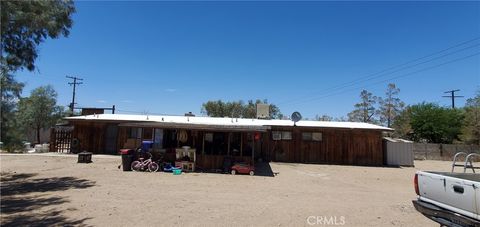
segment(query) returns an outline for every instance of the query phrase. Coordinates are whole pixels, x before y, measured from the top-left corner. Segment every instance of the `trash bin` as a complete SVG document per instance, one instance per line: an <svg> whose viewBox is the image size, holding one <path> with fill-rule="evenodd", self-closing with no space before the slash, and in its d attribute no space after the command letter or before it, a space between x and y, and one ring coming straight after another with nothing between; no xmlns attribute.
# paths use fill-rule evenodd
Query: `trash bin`
<svg viewBox="0 0 480 227"><path fill-rule="evenodd" d="M120 151L122 158L122 167L123 171L131 171L131 163L133 162L134 154L134 150L130 149L121 149Z"/></svg>
<svg viewBox="0 0 480 227"><path fill-rule="evenodd" d="M150 151L150 150L153 146L153 141L145 140L146 141L142 141L142 148L141 146L142 151L146 152Z"/></svg>

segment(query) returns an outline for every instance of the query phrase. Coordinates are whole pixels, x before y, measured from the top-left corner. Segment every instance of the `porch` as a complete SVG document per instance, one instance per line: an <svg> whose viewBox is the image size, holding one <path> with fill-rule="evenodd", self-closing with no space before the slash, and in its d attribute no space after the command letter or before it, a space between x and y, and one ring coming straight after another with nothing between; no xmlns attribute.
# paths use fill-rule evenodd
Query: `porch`
<svg viewBox="0 0 480 227"><path fill-rule="evenodd" d="M140 123L126 123L118 125L118 143L117 145L119 149L134 149L140 147L143 141L151 141L152 145L149 150L152 154L155 160L161 158L165 161L173 164L182 160L184 156L181 152L186 151L195 153L193 156L188 154L188 161L193 162L197 171L218 171L222 169L226 159L232 162L244 162L255 166L255 160L261 157L261 145L262 133L266 132L267 128L262 126L236 127L224 127L203 125L199 126L191 125L187 126L183 125L156 125ZM178 155L179 151L182 155Z"/></svg>

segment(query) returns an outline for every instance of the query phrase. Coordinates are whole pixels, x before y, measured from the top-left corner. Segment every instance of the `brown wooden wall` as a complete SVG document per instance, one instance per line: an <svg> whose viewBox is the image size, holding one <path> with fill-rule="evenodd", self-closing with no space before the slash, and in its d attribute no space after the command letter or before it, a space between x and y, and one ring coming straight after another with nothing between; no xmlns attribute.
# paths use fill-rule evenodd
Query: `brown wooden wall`
<svg viewBox="0 0 480 227"><path fill-rule="evenodd" d="M312 163L347 164L360 165L383 165L382 133L380 131L370 130L344 129L326 129L317 128L317 129L297 127L293 128L289 127L272 127L272 131L292 131L292 140L286 140L274 141L270 132L265 133L262 139L263 141L262 152L267 160L283 162ZM322 141L302 141L302 132L322 132Z"/></svg>
<svg viewBox="0 0 480 227"><path fill-rule="evenodd" d="M261 139L255 143L255 158L261 158L268 161L307 163L349 164L356 165L383 165L382 131L373 130L345 129L291 127L273 127L268 132L262 133ZM73 137L80 140L81 151L85 150L94 153L105 153L105 136L108 123L76 122L71 122L75 126L74 130ZM292 140L285 140L276 141L272 140L271 130L272 131L292 131ZM116 144L117 150L123 148L127 138L126 127L119 127L118 131ZM303 141L301 132L322 132L322 141ZM205 166L216 166L221 162L214 158L211 160L201 160ZM244 149L249 145L248 139L252 134L243 133L243 144ZM200 142L196 141L194 148L201 150L202 146ZM202 132L198 132L196 139L202 138Z"/></svg>
<svg viewBox="0 0 480 227"><path fill-rule="evenodd" d="M77 138L80 142L80 147L81 151L84 151L96 153L104 153L105 147L105 141L106 123L79 122L73 122L74 127L73 134L73 138Z"/></svg>

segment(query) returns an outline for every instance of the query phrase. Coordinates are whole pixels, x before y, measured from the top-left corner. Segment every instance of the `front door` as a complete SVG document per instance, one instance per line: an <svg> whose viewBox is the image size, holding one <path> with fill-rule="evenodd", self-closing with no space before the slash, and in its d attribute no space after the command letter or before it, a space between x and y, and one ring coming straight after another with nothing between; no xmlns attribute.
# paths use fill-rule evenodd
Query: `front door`
<svg viewBox="0 0 480 227"><path fill-rule="evenodd" d="M105 139L105 148L104 153L109 154L116 154L117 152L117 142L118 126L113 124L109 124L108 126L107 124Z"/></svg>

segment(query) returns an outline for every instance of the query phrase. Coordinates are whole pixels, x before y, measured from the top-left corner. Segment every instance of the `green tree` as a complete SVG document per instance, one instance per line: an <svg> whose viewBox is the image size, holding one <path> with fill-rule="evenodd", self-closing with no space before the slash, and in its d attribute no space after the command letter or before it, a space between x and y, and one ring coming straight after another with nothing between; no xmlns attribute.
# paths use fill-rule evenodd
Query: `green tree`
<svg viewBox="0 0 480 227"><path fill-rule="evenodd" d="M1 76L0 81L1 100L0 105L0 141L4 142L9 151L12 146L19 145L21 142L20 132L18 130L17 123L15 118L16 104L19 99L20 99L22 90L25 84L17 82L12 75L7 73L7 74Z"/></svg>
<svg viewBox="0 0 480 227"><path fill-rule="evenodd" d="M18 101L23 88L23 84L16 81L13 75L17 70L24 69L31 71L35 70L35 61L38 56L37 46L48 38L57 38L61 36L68 36L72 23L71 15L75 12L73 1L52 0L44 1L0 1L0 10L1 14L0 25L0 35L1 39L0 52L0 75L1 85L0 89L1 105L1 117L0 132L1 136L0 140L4 142L7 147L17 145L21 139L17 129L16 123L14 116Z"/></svg>
<svg viewBox="0 0 480 227"><path fill-rule="evenodd" d="M257 101L250 100L246 103L242 101L225 102L221 100L215 101L209 101L202 104L202 112L211 117L223 117L246 118L256 118L256 104L268 104L268 100L255 100ZM279 108L275 104L270 104L270 118L275 119L280 119L284 116L281 113Z"/></svg>
<svg viewBox="0 0 480 227"><path fill-rule="evenodd" d="M325 115L316 115L315 118L316 121L333 121L333 117L332 117L328 115L324 114Z"/></svg>
<svg viewBox="0 0 480 227"><path fill-rule="evenodd" d="M243 109L243 113L242 117L247 118L256 118L256 104L259 103L263 103L259 100L255 100L257 101L255 102L252 100L248 100L246 105L244 105Z"/></svg>
<svg viewBox="0 0 480 227"><path fill-rule="evenodd" d="M63 108L57 106L56 102L57 94L53 88L49 85L50 86L44 86L34 89L29 97L20 99L17 116L21 127L25 131L34 129L36 133L37 141L35 142L40 143L40 133L41 129L45 129L50 127L54 125L61 119L62 115Z"/></svg>
<svg viewBox="0 0 480 227"><path fill-rule="evenodd" d="M405 105L398 97L398 95L400 91L400 89L396 87L396 85L392 83L391 83L389 84L388 85L387 90L385 94L385 98L379 98L379 119L382 124L388 126L386 127L391 127L394 120L404 107Z"/></svg>
<svg viewBox="0 0 480 227"><path fill-rule="evenodd" d="M397 115L393 121L392 127L396 131L392 132L393 136L405 139L412 139L412 135L413 131L410 122L411 124L411 110L410 106L407 106L398 114Z"/></svg>
<svg viewBox="0 0 480 227"><path fill-rule="evenodd" d="M421 103L410 107L410 122L412 129L412 140L419 141L426 140L427 142L440 143L451 143L459 138L461 131L463 116L462 112L458 110L441 107L432 103Z"/></svg>
<svg viewBox="0 0 480 227"><path fill-rule="evenodd" d="M246 105L244 105L244 113L242 117L245 118L256 118L256 105L258 104L269 104L269 115L270 113L270 119L279 119L283 118L283 114L280 111L279 107L273 104L268 103L268 100L265 99L263 100L258 99L254 101L249 99Z"/></svg>
<svg viewBox="0 0 480 227"><path fill-rule="evenodd" d="M74 3L71 1L51 0L45 1L0 1L1 17L1 60L2 68L12 72L24 67L30 71L35 69L35 60L38 55L37 50L37 46L48 38L56 38L69 35L69 30L73 23L70 15L75 12Z"/></svg>
<svg viewBox="0 0 480 227"><path fill-rule="evenodd" d="M350 120L348 118L344 116L339 116L341 117L336 117L332 120L334 121L339 122L347 122Z"/></svg>
<svg viewBox="0 0 480 227"><path fill-rule="evenodd" d="M355 109L351 112L348 115L348 117L349 121L360 122L375 122L374 116L377 112L375 106L378 100L378 97L372 95L372 93L371 93L366 90L362 90L360 94L361 102L354 105Z"/></svg>
<svg viewBox="0 0 480 227"><path fill-rule="evenodd" d="M244 105L242 101L234 102L224 102L220 100L216 100L218 101L209 101L203 104L202 107L202 112L206 113L208 116L215 117L233 117L238 118L242 116L243 116L244 106L243 108Z"/></svg>
<svg viewBox="0 0 480 227"><path fill-rule="evenodd" d="M474 98L468 99L465 106L465 116L464 123L462 128L462 132L461 139L466 143L471 144L475 144L480 145L480 89Z"/></svg>

